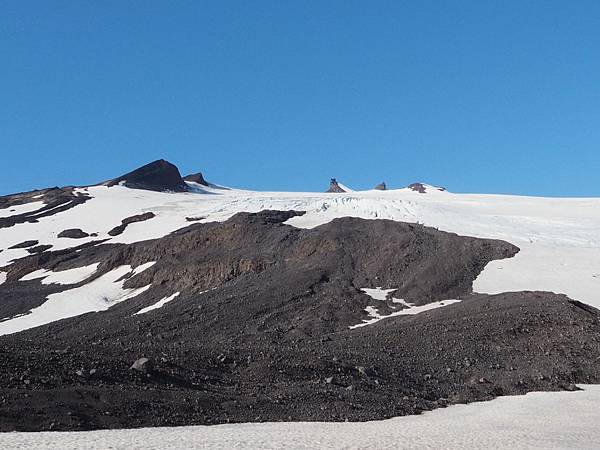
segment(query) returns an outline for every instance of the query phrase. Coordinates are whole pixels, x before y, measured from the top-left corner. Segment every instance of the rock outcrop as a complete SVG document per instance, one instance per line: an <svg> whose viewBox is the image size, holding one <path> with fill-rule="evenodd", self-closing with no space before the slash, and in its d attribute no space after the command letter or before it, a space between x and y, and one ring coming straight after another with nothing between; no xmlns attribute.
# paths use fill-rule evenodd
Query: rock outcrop
<svg viewBox="0 0 600 450"><path fill-rule="evenodd" d="M330 182L330 185L327 191L324 192L328 193L345 193L346 191L342 188L339 185L336 179L332 178Z"/></svg>
<svg viewBox="0 0 600 450"><path fill-rule="evenodd" d="M57 236L58 238L62 238L79 239L85 238L90 236L89 234L78 228L74 228L72 229L67 229L60 232Z"/></svg>
<svg viewBox="0 0 600 450"><path fill-rule="evenodd" d="M208 186L210 185L204 178L202 173L198 171L198 173L186 175L183 179L185 181L193 182L204 186Z"/></svg>

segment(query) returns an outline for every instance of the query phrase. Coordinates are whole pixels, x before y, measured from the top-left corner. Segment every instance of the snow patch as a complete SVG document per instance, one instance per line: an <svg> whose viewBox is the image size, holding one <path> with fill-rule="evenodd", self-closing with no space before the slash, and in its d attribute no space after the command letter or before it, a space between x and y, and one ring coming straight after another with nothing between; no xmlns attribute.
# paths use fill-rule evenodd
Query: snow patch
<svg viewBox="0 0 600 450"><path fill-rule="evenodd" d="M8 207L9 208L0 209L0 218L6 218L22 214L33 212L45 206L45 202L41 201L32 202Z"/></svg>
<svg viewBox="0 0 600 450"><path fill-rule="evenodd" d="M406 308L386 315L381 315L375 306L367 306L365 310L371 318L363 320L363 322L349 327L349 329L354 329L374 324L382 320L387 318L405 315L415 315L427 311L450 305L451 304L460 302L460 300L453 299L434 302L424 305L416 306L401 299L392 298L392 302L400 304ZM361 288L361 290L375 300L384 301L386 300L389 293L394 291L397 289L383 289L379 288Z"/></svg>
<svg viewBox="0 0 600 450"><path fill-rule="evenodd" d="M176 292L170 296L162 298L162 299L150 306L143 308L139 311L134 314L135 315L143 314L148 312L152 310L158 309L165 305L167 303L179 296L180 292Z"/></svg>
<svg viewBox="0 0 600 450"><path fill-rule="evenodd" d="M62 271L55 272L45 269L39 269L24 276L18 281L27 281L42 278L41 283L46 285L54 283L63 285L76 284L88 279L92 274L96 272L99 263L95 263L90 265L77 268L69 269Z"/></svg>
<svg viewBox="0 0 600 450"><path fill-rule="evenodd" d="M0 285L1 285L6 282L7 277L7 273L5 272L0 272Z"/></svg>
<svg viewBox="0 0 600 450"><path fill-rule="evenodd" d="M105 310L116 304L141 294L151 287L150 285L135 289L127 289L122 286L129 279L128 274L137 275L152 266L156 262L150 262L139 266L132 270L132 266L126 265L120 266L112 270L90 282L80 287L49 295L44 303L38 307L32 309L29 313L0 322L0 335L11 334L66 318L76 316L90 312L95 312Z"/></svg>

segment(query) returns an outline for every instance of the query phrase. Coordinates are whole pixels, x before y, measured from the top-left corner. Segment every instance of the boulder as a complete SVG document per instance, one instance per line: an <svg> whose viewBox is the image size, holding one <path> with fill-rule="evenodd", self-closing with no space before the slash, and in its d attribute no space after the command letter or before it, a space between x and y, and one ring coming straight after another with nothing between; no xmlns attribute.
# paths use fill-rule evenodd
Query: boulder
<svg viewBox="0 0 600 450"><path fill-rule="evenodd" d="M58 238L64 238L79 239L89 237L89 234L80 229L76 228L72 228L74 229L68 229L64 230L57 235Z"/></svg>
<svg viewBox="0 0 600 450"><path fill-rule="evenodd" d="M133 370L144 373L148 373L152 372L153 368L153 363L150 359L145 357L141 357L134 362L130 368L132 370Z"/></svg>

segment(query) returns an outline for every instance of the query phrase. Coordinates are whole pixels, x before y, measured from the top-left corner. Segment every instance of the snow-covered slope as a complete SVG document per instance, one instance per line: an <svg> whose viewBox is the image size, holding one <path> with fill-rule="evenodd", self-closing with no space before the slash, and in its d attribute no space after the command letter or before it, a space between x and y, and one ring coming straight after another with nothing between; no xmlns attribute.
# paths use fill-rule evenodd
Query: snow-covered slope
<svg viewBox="0 0 600 450"><path fill-rule="evenodd" d="M515 258L491 262L474 284L475 291L485 293L524 290L545 290L566 294L572 298L600 307L600 198L566 199L491 195L456 194L430 188L423 194L409 189L355 192L336 194L281 192L258 192L208 187L185 193L166 193L132 189L121 186L95 186L77 190L92 197L89 201L68 210L41 219L36 223L26 223L0 229L0 267L10 264L12 260L28 255L27 249L8 249L13 245L29 240L37 240L41 244L51 244L54 251L105 238L110 242L128 243L160 237L193 223L185 218L197 221L223 221L240 211L255 212L267 209L307 211L305 215L290 219L287 223L299 227L310 228L343 216L415 222L463 235L506 240L522 249ZM156 216L150 220L130 224L121 235L109 236L108 231L120 224L121 220L145 212L153 212ZM58 233L68 228L78 228L98 236L80 239L58 238ZM14 212L0 210L5 217L31 208L31 204L24 204Z"/></svg>

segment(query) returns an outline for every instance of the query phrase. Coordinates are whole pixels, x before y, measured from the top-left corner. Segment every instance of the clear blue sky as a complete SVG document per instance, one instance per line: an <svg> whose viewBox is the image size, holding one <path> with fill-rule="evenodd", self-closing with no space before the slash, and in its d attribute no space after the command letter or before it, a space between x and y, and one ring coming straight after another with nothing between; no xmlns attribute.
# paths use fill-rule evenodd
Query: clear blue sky
<svg viewBox="0 0 600 450"><path fill-rule="evenodd" d="M92 183L118 175L154 159L165 158L177 164L184 173L202 170L210 181L258 190L324 190L331 176L354 188L369 188L384 179L393 188L418 180L446 186L456 192L492 192L565 196L600 196L600 1L590 1L348 1L172 1L0 0L0 194L55 185Z"/></svg>

